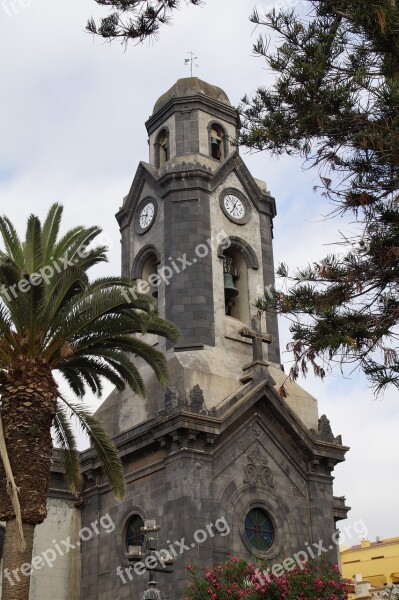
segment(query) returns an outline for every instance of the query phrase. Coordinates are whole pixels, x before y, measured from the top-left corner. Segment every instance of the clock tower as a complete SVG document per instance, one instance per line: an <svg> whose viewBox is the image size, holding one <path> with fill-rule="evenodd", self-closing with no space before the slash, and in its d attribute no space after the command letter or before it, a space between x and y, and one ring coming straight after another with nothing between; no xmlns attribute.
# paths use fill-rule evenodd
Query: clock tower
<svg viewBox="0 0 399 600"><path fill-rule="evenodd" d="M256 297L274 282L272 237L275 202L264 182L253 178L239 154L236 143L239 121L238 113L222 90L196 78L185 78L177 81L156 103L146 125L149 141L149 162L140 162L129 193L117 215L122 237L122 270L124 275L138 279L138 290L156 296L161 315L176 324L181 332L181 338L173 347L163 346L163 340L154 340L167 354L170 365L171 383L183 398L198 383L207 398L207 408L212 408L237 389L244 375L243 366L253 361L252 338L241 335L243 328L249 326L256 312L252 305ZM122 406L115 411L113 397L102 407L114 433L149 417L162 407L164 393L149 372L147 383L148 396L145 401L126 393ZM262 318L263 352L265 362L281 377L277 320L274 314Z"/></svg>
<svg viewBox="0 0 399 600"><path fill-rule="evenodd" d="M115 525L115 532L88 541L82 553L82 598L89 600L138 597L147 587L148 578L131 568L134 557L139 556L144 522L154 532L159 526L158 549L169 549L174 558L173 577L165 569L156 575L160 589L174 598L182 597L187 578L185 567L192 562L202 566L237 555L251 560L264 559L271 564L324 540L329 557L336 559L335 522L346 517L345 499L333 497L332 472L347 452L339 436L334 436L326 416L318 417L317 400L295 383L287 381L281 365L276 315L258 316L252 305L255 298L274 282L272 238L276 204L265 183L254 178L240 157L236 143L240 117L223 90L196 78L179 79L156 103L146 124L149 144L149 160L139 164L131 188L116 216L122 233L122 274L136 279L137 286L125 292L134 295L138 291L153 295L161 315L176 324L182 335L175 345L149 335L146 340L165 352L170 376L168 387L162 388L147 365L137 363L148 393L144 399L129 391L113 391L97 412L121 452L128 491L122 503L115 502L92 449L81 454L86 485L82 497L82 519L85 527L107 512ZM277 393L283 382L288 394L283 400Z"/></svg>

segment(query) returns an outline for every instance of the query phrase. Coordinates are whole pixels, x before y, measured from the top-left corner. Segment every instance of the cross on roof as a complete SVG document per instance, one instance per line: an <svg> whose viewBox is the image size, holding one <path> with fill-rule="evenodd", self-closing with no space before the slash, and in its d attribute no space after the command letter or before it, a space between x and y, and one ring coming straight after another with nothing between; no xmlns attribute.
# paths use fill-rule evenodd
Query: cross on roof
<svg viewBox="0 0 399 600"><path fill-rule="evenodd" d="M261 329L261 322L260 317L256 316L251 319L251 328L247 327L242 328L239 332L241 336L247 338L252 339L253 357L254 362L260 361L264 361L263 350L263 343L267 343L270 344L273 340L273 336L267 333L263 333Z"/></svg>

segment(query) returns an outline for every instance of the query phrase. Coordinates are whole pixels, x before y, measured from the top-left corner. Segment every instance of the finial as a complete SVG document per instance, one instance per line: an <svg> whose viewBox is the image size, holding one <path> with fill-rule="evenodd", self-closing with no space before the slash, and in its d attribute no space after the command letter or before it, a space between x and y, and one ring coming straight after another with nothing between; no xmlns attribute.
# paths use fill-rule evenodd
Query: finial
<svg viewBox="0 0 399 600"><path fill-rule="evenodd" d="M191 51L187 53L190 55L190 58L188 58L184 59L184 63L186 66L190 65L190 69L191 77L193 76L193 65L198 68L199 66L198 64L194 64L194 61L198 60L198 57Z"/></svg>

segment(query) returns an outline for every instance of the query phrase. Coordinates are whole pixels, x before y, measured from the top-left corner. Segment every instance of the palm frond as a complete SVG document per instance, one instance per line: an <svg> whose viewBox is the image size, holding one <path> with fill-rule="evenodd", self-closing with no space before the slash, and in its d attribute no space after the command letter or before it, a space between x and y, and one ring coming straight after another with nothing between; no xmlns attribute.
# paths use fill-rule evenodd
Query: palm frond
<svg viewBox="0 0 399 600"><path fill-rule="evenodd" d="M132 360L125 350L121 350L116 347L116 345L111 345L108 347L102 347L96 349L90 348L90 357L98 357L108 362L111 366L119 375L122 379L134 392L143 397L145 396L145 389L144 382L139 371ZM134 349L134 345L130 344L129 349L130 353Z"/></svg>
<svg viewBox="0 0 399 600"><path fill-rule="evenodd" d="M68 486L72 493L76 495L80 492L82 484L82 475L79 457L79 453L76 444L76 439L65 407L59 401L57 404L57 412L54 419L53 424L57 444L63 451L65 471L65 475Z"/></svg>
<svg viewBox="0 0 399 600"><path fill-rule="evenodd" d="M67 255L70 260L79 259L84 256L86 250L89 245L102 231L101 227L94 226L89 228L81 227L76 228L64 236L60 242L55 246L53 256L54 254L55 259L60 259L64 256ZM106 256L103 255L103 261L107 260Z"/></svg>
<svg viewBox="0 0 399 600"><path fill-rule="evenodd" d="M65 339L70 339L83 332L93 324L97 323L101 317L110 313L119 311L126 306L126 300L120 290L110 289L112 290L98 290L89 296L80 297L68 315L64 315L64 323L59 325L59 332ZM57 343L55 340L53 350L57 351Z"/></svg>
<svg viewBox="0 0 399 600"><path fill-rule="evenodd" d="M79 356L74 356L66 361L66 367L61 364L56 367L62 374L67 367L68 372L72 368L80 375L81 379L87 383L93 392L101 392L102 386L98 384L98 378L103 377L115 386L119 390L123 390L125 386L125 383L123 379L114 368L109 365L106 361L89 356ZM96 380L93 380L93 376L95 376Z"/></svg>
<svg viewBox="0 0 399 600"><path fill-rule="evenodd" d="M80 270L74 267L64 271L59 274L51 280L46 289L46 302L44 308L42 319L48 331L48 338L51 334L51 330L57 322L65 319L65 314L68 310L67 305L70 301L72 306L76 303L77 298L88 284L88 280L87 275Z"/></svg>
<svg viewBox="0 0 399 600"><path fill-rule="evenodd" d="M24 263L24 254L21 242L16 230L10 220L5 216L0 217L0 233L3 239L6 250L7 255L15 262L22 267Z"/></svg>
<svg viewBox="0 0 399 600"><path fill-rule="evenodd" d="M73 261L76 265L76 266L84 271L87 271L91 268L103 262L107 262L107 256L106 254L108 250L106 246L97 246L89 250L87 250L83 247L73 254Z"/></svg>
<svg viewBox="0 0 399 600"><path fill-rule="evenodd" d="M33 214L29 216L26 233L26 237L24 245L25 255L25 268L29 275L37 271L43 266L42 257L41 223L38 217Z"/></svg>
<svg viewBox="0 0 399 600"><path fill-rule="evenodd" d="M19 335L23 335L24 331L28 325L30 313L29 308L29 301L26 293L21 293L19 287L26 277L21 268L13 261L9 260L0 263L0 297L3 303L7 308L10 318L13 323L16 330Z"/></svg>
<svg viewBox="0 0 399 600"><path fill-rule="evenodd" d="M130 352L144 360L152 369L161 384L165 384L168 378L167 362L164 354L147 343L134 337L132 339Z"/></svg>
<svg viewBox="0 0 399 600"><path fill-rule="evenodd" d="M159 335L168 339L173 342L177 342L179 339L181 334L177 327L172 323L160 317L158 313L152 312L151 313L143 314L142 319L147 333Z"/></svg>
<svg viewBox="0 0 399 600"><path fill-rule="evenodd" d="M59 232L62 215L63 211L63 207L57 203L53 203L43 224L42 231L42 243L43 263L47 265L53 258L53 251Z"/></svg>
<svg viewBox="0 0 399 600"><path fill-rule="evenodd" d="M76 239L81 233L84 229L84 226L76 226L65 233L62 238L55 243L52 250L52 255L56 261L57 260L64 256Z"/></svg>
<svg viewBox="0 0 399 600"><path fill-rule="evenodd" d="M85 393L85 383L80 374L72 368L70 369L65 365L62 370L60 369L59 371L62 376L63 377L74 394L79 397L83 397Z"/></svg>
<svg viewBox="0 0 399 600"><path fill-rule="evenodd" d="M71 412L77 419L83 431L87 433L96 451L116 498L122 499L125 493L125 483L122 464L116 447L111 439L104 429L101 423L84 407L68 401L63 397L61 398Z"/></svg>

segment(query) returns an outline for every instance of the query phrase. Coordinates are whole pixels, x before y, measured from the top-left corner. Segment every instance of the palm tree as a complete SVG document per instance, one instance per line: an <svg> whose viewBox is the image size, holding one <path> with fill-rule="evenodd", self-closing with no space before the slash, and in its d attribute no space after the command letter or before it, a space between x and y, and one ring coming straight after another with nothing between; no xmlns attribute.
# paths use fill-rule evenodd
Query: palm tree
<svg viewBox="0 0 399 600"><path fill-rule="evenodd" d="M102 232L100 228L78 226L59 238L62 207L54 203L42 225L37 216L31 215L28 220L25 241L21 241L9 218L0 217L0 231L5 249L0 253L0 520L7 523L4 550L4 569L14 570L31 561L34 528L45 519L52 452L52 426L65 457L66 476L71 491L78 493L82 483L75 438L69 419L73 414L89 435L116 496L121 499L125 490L122 467L116 448L99 423L79 402L70 402L61 394L55 378L57 372L78 397L82 397L87 388L100 395L104 378L121 390L127 385L136 393L144 395L144 383L131 356L141 357L152 368L161 383L167 380L166 360L163 354L144 342L136 333L154 333L172 340L178 339L178 332L173 325L159 317L150 298L136 293L130 301L125 289L133 282L119 277L101 278L90 282L87 275L89 268L106 260L106 246L93 246L94 239ZM29 577L20 577L20 582L3 581L3 600L29 600Z"/></svg>

